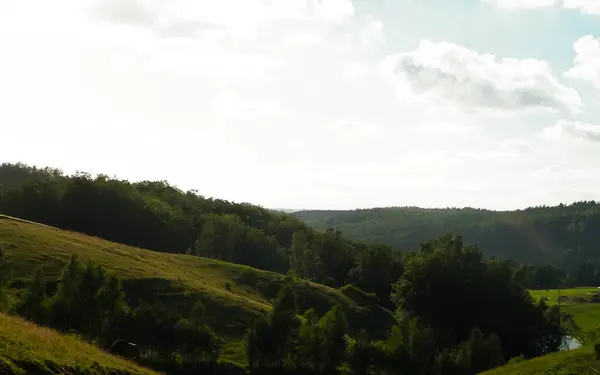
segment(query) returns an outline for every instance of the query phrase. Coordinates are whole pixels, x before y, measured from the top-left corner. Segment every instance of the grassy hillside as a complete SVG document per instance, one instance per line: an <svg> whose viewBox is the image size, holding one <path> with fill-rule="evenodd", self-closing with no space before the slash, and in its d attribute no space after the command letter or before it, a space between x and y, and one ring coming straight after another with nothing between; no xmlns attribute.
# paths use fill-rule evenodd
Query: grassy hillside
<svg viewBox="0 0 600 375"><path fill-rule="evenodd" d="M194 256L160 253L118 244L97 238L8 217L0 215L0 244L13 265L17 278L28 278L34 268L40 267L51 280L58 277L72 254L78 254L82 262L91 259L122 280L128 296L142 296L152 299L159 299L168 304L177 304L191 293L198 296L206 306L208 322L219 336L227 340L220 357L240 363L244 362L243 335L253 320L262 313L269 311L280 285L284 280L282 275L239 265ZM349 320L357 321L356 303L338 290L321 285L304 281L296 281L294 286L298 292L300 305L305 308L311 307L323 313L338 302L349 311ZM393 320L391 313L379 307L374 307L369 312L366 320L379 327L383 332L389 328Z"/></svg>
<svg viewBox="0 0 600 375"><path fill-rule="evenodd" d="M519 262L536 263L551 263L558 266L577 267L582 261L591 259L600 264L600 255L596 250L600 225L600 204L593 202L580 202L570 205L561 205L553 207L539 207L516 211L494 211L468 208L458 209L425 209L414 207L395 207L345 211L302 211L292 214L309 225L321 230L332 227L341 230L344 235L350 238L370 243L387 243L401 250L415 249L418 244L447 231L462 235L467 243L477 243L485 255L509 259ZM576 251L566 251L566 250L580 248Z"/></svg>
<svg viewBox="0 0 600 375"><path fill-rule="evenodd" d="M556 353L537 358L519 363L508 365L482 373L486 375L534 375L538 374L551 375L579 375L598 374L600 371L600 362L594 359L593 349L586 347L576 350Z"/></svg>
<svg viewBox="0 0 600 375"><path fill-rule="evenodd" d="M534 290L530 292L536 301L542 297L548 297L547 304L556 304L559 296L568 298L561 302L561 310L566 312L572 314L575 321L583 331L590 331L600 328L600 303L592 303L581 301L590 293L598 293L600 290L597 288L574 288L570 289L550 290Z"/></svg>
<svg viewBox="0 0 600 375"><path fill-rule="evenodd" d="M158 374L149 370L140 367L122 359L110 355L89 344L83 343L71 337L63 336L52 330L42 328L18 318L9 317L0 313L0 373L8 375L35 374L76 374L131 375L135 374L144 375Z"/></svg>

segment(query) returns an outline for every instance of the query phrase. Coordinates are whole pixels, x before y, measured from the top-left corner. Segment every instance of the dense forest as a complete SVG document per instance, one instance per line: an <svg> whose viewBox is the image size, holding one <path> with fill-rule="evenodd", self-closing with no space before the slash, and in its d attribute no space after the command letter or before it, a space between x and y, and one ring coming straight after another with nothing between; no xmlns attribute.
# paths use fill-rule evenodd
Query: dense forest
<svg viewBox="0 0 600 375"><path fill-rule="evenodd" d="M7 291L10 285L11 265L0 251L0 298L2 310L25 318L40 325L45 325L104 347L117 338L126 337L135 341L142 349L141 364L173 374L191 374L199 371L220 374L329 374L472 374L501 365L514 358L531 358L559 350L568 332L560 322L570 318L557 307L534 302L524 288L514 281L510 264L501 261L484 259L474 247L464 246L459 236L446 235L425 243L419 250L407 256L402 277L392 284L392 298L397 321L386 337L377 337L369 327L357 331L350 329L345 312L339 305L321 316L313 309L301 309L293 283L283 284L270 312L254 321L248 328L245 342L247 367L218 361L221 338L216 336L205 320L206 307L192 294L186 303L169 308L156 300L145 300L126 295L119 280L91 261L83 265L74 254L56 285L48 285L41 270L34 270L31 279L19 291L17 300L7 304ZM377 298L352 285L343 287L345 293L359 295L377 305Z"/></svg>
<svg viewBox="0 0 600 375"><path fill-rule="evenodd" d="M205 320L206 307L194 296L173 310L156 301L125 294L120 281L92 262L81 264L75 253L57 283L47 284L42 270L31 270L30 280L21 287L10 280L11 265L0 257L0 296L6 297L9 289L17 287L16 301L2 297L4 309L34 322L73 334L103 347L123 333L137 341L145 352L141 362L158 369L168 368L170 373L192 373L204 368L217 373L245 372L266 374L473 374L519 358L530 358L556 351L562 346L566 335L573 335L578 328L560 308L531 300L527 287L550 287L568 280L585 283L599 275L588 262L575 269L575 279L552 265L529 266L485 256L476 245L465 245L459 235L436 233L405 252L394 251L389 245L363 243L347 239L336 229L317 231L292 216L248 204L240 204L204 197L193 191L184 192L163 181L133 183L101 175L93 177L83 172L68 176L55 169L40 169L20 164L0 165L0 213L160 252L196 255L287 274L287 280L305 279L333 286L374 306L381 305L395 312L395 326L383 337L368 327L352 330L343 309L336 306L323 315L299 302L292 282L283 284L270 312L249 324L246 339L247 369L224 366L218 359L221 340Z"/></svg>
<svg viewBox="0 0 600 375"><path fill-rule="evenodd" d="M600 203L591 201L551 207L534 207L516 211L494 211L467 208L427 209L412 207L397 207L364 209L348 211L296 211L294 215L316 229L336 228L349 238L367 243L385 243L403 251L417 247L419 243L445 232L459 233L467 243L478 244L484 255L526 263L540 265L549 263L568 272L588 262L600 267Z"/></svg>
<svg viewBox="0 0 600 375"><path fill-rule="evenodd" d="M344 238L339 231L317 232L292 216L248 204L240 204L204 197L193 191L184 192L164 181L153 182L149 181L134 183L101 175L93 177L86 173L67 176L58 170L47 168L40 169L22 164L1 164L0 169L0 213L100 237L120 243L162 252L192 254L286 274L290 269L299 276L331 286L341 286L352 282L388 302L391 282L399 277L402 268L399 254L395 254L389 246L378 245L368 246Z"/></svg>

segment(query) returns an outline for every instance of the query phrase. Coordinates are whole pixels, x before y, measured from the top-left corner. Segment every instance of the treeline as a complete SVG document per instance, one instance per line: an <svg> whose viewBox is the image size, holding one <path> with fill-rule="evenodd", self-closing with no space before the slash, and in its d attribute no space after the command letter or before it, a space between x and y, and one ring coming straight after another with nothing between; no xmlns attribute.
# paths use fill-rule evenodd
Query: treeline
<svg viewBox="0 0 600 375"><path fill-rule="evenodd" d="M247 336L248 362L251 373L262 374L425 374L429 375L454 374L475 374L511 361L534 357L555 351L561 347L565 332L559 321L568 321L569 316L560 312L558 306L548 306L542 301L535 303L523 287L513 281L511 265L497 260L484 260L477 247L464 246L460 237L445 235L421 245L419 250L407 256L403 275L393 287L397 322L386 339L375 339L366 331L356 333L348 331L345 317L341 309L335 307L321 318L310 309L298 318L293 289L283 289L271 313L254 324Z"/></svg>
<svg viewBox="0 0 600 375"><path fill-rule="evenodd" d="M45 282L42 271L37 271L10 310L36 323L50 326L63 332L75 333L84 339L105 347L118 338L125 338L135 342L143 349L143 364L172 373L186 374L207 371L217 374L249 372L253 374L320 374L361 375L365 374L402 375L415 374L438 375L447 374L466 375L475 374L515 359L530 358L558 350L563 343L566 332L560 321L570 320L557 306L548 306L542 301L535 303L525 289L514 281L512 265L500 260L485 260L475 246L464 246L462 239L448 234L427 242L406 257L401 277L392 286L392 298L397 321L387 337L375 337L372 331L350 329L343 307L337 305L321 317L312 309L301 311L293 283L283 284L271 312L253 322L246 335L247 370L218 362L220 341L204 321L204 306L190 295L189 303L168 309L157 301L130 300L122 290L119 281L91 262L83 266L74 255L66 267L56 287ZM0 291L8 284L10 266L0 254ZM346 286L343 291L348 294L358 294L367 299L374 297L353 286Z"/></svg>
<svg viewBox="0 0 600 375"><path fill-rule="evenodd" d="M286 274L291 269L293 273L307 279L337 287L351 283L377 295L384 305L390 306L390 284L399 277L402 268L400 257L388 246L369 246L345 239L338 230L317 232L292 216L248 204L240 204L201 196L194 191L182 191L164 181L146 181L134 183L102 175L94 177L84 172L69 176L56 169L31 167L23 164L1 164L0 169L0 213L104 238L116 242L162 252L183 253L213 258Z"/></svg>
<svg viewBox="0 0 600 375"><path fill-rule="evenodd" d="M529 289L548 289L582 287L600 286L600 268L589 262L582 264L578 267L567 272L550 265L537 266L529 265L519 265L514 267L514 277L516 282Z"/></svg>
<svg viewBox="0 0 600 375"><path fill-rule="evenodd" d="M342 231L346 237L367 243L384 243L401 250L418 248L419 243L445 232L460 233L464 238L466 243L478 244L484 255L536 265L550 264L567 272L578 269L582 264L591 263L600 267L600 202L590 201L583 201L567 205L532 207L524 210L510 211L495 211L467 208L427 209L412 207L394 207L339 211L306 211L296 212L292 214L316 229L336 228Z"/></svg>

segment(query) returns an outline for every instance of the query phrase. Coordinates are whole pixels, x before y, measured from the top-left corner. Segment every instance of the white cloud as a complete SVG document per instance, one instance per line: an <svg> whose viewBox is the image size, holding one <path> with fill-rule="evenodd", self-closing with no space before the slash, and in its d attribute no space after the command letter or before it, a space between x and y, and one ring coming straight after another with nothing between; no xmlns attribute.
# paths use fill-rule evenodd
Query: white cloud
<svg viewBox="0 0 600 375"><path fill-rule="evenodd" d="M313 31L295 31L291 32L284 37L285 44L293 47L300 46L325 46L327 41L325 37L321 33Z"/></svg>
<svg viewBox="0 0 600 375"><path fill-rule="evenodd" d="M569 121L561 119L555 124L544 129L539 135L543 139L550 141L554 141L569 140L568 139L592 142L600 142L600 125L596 125L574 121Z"/></svg>
<svg viewBox="0 0 600 375"><path fill-rule="evenodd" d="M241 97L232 92L224 92L216 98L214 107L216 118L219 122L230 123L261 120L279 115L285 112L275 100L267 98L247 98Z"/></svg>
<svg viewBox="0 0 600 375"><path fill-rule="evenodd" d="M600 88L600 39L595 38L591 35L587 35L577 40L574 44L574 49L576 53L573 67L564 73L565 77L583 80L590 82L598 88Z"/></svg>
<svg viewBox="0 0 600 375"><path fill-rule="evenodd" d="M529 110L535 109L579 111L582 106L582 101L577 91L558 82L547 62L533 59L497 58L490 54L483 54L455 44L445 42L435 43L428 40L421 40L418 49L412 52L395 54L387 57L382 63L381 67L386 76L396 82L406 95L410 94L436 103L451 104L469 111L479 111L483 110L502 111Z"/></svg>
<svg viewBox="0 0 600 375"><path fill-rule="evenodd" d="M572 10L576 10L588 14L600 15L600 2L597 0L484 0L484 1L493 3L501 8L512 9L534 9L557 8L562 8Z"/></svg>
<svg viewBox="0 0 600 375"><path fill-rule="evenodd" d="M558 6L561 4L561 0L485 0L483 1L491 2L500 7L510 9L533 9L548 8Z"/></svg>
<svg viewBox="0 0 600 375"><path fill-rule="evenodd" d="M361 42L366 45L377 44L381 44L385 43L384 25L382 21L370 15L366 20L360 35Z"/></svg>
<svg viewBox="0 0 600 375"><path fill-rule="evenodd" d="M390 46L403 46L398 51L408 51L421 34L438 34L449 25L396 22L394 11L411 8L406 2L361 3L356 15L350 0L132 0L0 1L0 92L2 137L0 159L114 174L127 179L166 179L184 188L196 188L204 195L271 206L331 208L398 204L437 205L475 205L495 208L541 203L543 199L566 200L577 195L547 188L541 198L538 185L528 174L550 164L584 168L600 163L594 143L562 147L536 140L534 153L527 146L539 124L553 124L559 117L555 113L527 114L526 118L515 111L525 108L577 109L582 105L576 93L556 80L546 63L533 60L499 59L447 43L424 42L418 50L386 60L392 77L406 96L427 102L433 99L438 105L417 106L396 100L393 86L374 78L375 68L372 63L386 54ZM516 54L528 42L528 36L514 41ZM504 118L491 117L490 110L502 111ZM476 42L471 35L465 35L465 43ZM599 181L597 173L589 181Z"/></svg>
<svg viewBox="0 0 600 375"><path fill-rule="evenodd" d="M509 139L502 142L499 147L499 150L505 152L519 154L531 154L534 150L530 143L524 140L520 139Z"/></svg>
<svg viewBox="0 0 600 375"><path fill-rule="evenodd" d="M352 61L345 64L342 73L343 77L352 80L364 78L368 72L368 68L364 63L356 61Z"/></svg>
<svg viewBox="0 0 600 375"><path fill-rule="evenodd" d="M468 135L478 130L477 128L471 125L463 125L451 123L429 122L424 122L417 125L413 128L415 131L430 134L458 135Z"/></svg>
<svg viewBox="0 0 600 375"><path fill-rule="evenodd" d="M569 9L579 10L584 13L592 14L596 15L600 15L600 3L596 0L563 0L562 3L563 7Z"/></svg>
<svg viewBox="0 0 600 375"><path fill-rule="evenodd" d="M351 0L290 0L269 2L262 0L221 0L217 2L210 0L102 0L94 4L94 14L113 22L132 24L150 29L164 36L183 36L196 37L206 32L224 30L242 38L254 37L265 27L285 23L341 23L354 15L354 8Z"/></svg>

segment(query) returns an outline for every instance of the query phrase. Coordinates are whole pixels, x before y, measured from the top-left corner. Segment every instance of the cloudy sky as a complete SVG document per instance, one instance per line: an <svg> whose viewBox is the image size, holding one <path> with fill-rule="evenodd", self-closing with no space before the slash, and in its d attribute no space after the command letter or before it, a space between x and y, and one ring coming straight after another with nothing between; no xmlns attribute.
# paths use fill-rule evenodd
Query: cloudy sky
<svg viewBox="0 0 600 375"><path fill-rule="evenodd" d="M297 208L349 208L398 205L437 206L470 206L504 209L600 198L600 1L594 0L40 0L0 1L0 160L60 168L69 173L81 170L135 180L164 179L184 189L196 189L204 195L274 207Z"/></svg>

